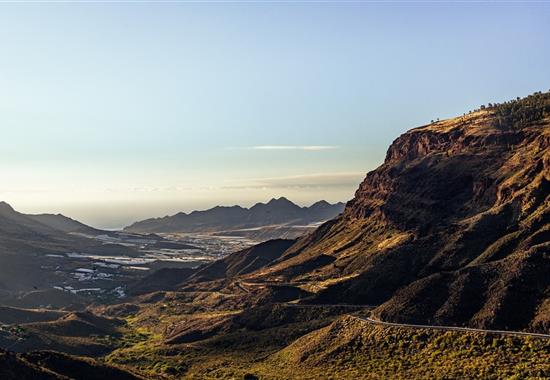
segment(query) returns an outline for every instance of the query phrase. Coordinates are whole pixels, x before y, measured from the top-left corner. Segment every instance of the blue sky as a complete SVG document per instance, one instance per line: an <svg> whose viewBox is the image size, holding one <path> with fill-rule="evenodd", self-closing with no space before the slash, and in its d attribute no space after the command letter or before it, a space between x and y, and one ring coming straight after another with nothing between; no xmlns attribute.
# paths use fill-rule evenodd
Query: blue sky
<svg viewBox="0 0 550 380"><path fill-rule="evenodd" d="M0 174L0 197L24 212L61 212L101 227L117 227L146 216L157 216L222 204L249 204L283 195L304 205L322 198L333 201L350 199L364 174L381 163L388 145L402 132L435 119L455 116L485 103L505 100L550 88L550 6L541 2L479 2L305 3L274 2L206 3L0 3Z"/></svg>

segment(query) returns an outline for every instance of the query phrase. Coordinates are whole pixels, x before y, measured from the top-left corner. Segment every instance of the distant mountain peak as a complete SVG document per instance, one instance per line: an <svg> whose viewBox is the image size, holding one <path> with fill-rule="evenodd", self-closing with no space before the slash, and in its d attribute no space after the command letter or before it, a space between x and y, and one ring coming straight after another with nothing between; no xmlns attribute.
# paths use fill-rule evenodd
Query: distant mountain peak
<svg viewBox="0 0 550 380"><path fill-rule="evenodd" d="M316 202L309 207L330 207L331 205L330 203L325 200L321 200L317 202Z"/></svg>
<svg viewBox="0 0 550 380"><path fill-rule="evenodd" d="M294 203L289 200L285 197L281 197L277 198L273 198L266 204L271 205L277 205L286 204L295 205Z"/></svg>
<svg viewBox="0 0 550 380"><path fill-rule="evenodd" d="M325 201L316 202L314 207L302 207L282 196L278 198L273 198L266 203L259 202L249 208L244 208L240 206L218 206L202 211L194 211L188 214L179 213L172 217L167 217L159 219L149 219L135 223L125 228L126 231L141 232L203 232L222 231L281 224L307 225L328 220L338 215L344 208L342 203L332 205Z"/></svg>

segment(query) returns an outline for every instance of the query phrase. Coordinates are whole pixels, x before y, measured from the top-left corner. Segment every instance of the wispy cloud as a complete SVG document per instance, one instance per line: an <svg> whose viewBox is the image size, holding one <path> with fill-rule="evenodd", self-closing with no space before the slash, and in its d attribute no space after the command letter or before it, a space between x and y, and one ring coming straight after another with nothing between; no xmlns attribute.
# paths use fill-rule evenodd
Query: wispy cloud
<svg viewBox="0 0 550 380"><path fill-rule="evenodd" d="M223 186L222 189L266 189L275 188L273 189L290 188L300 189L309 188L346 188L350 187L355 188L365 176L365 172L338 172L336 173L321 173L269 178L262 178L245 181L239 184Z"/></svg>
<svg viewBox="0 0 550 380"><path fill-rule="evenodd" d="M325 145L258 145L260 146L238 147L230 147L227 149L238 149L261 150L288 150L309 151L319 151L332 150L339 149L339 146Z"/></svg>

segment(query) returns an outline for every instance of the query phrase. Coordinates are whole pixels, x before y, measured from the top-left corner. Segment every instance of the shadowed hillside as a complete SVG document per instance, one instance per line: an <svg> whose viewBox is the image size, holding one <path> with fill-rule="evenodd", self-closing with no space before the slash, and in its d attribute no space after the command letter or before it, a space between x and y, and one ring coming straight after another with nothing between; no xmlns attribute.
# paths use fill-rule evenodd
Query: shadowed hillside
<svg viewBox="0 0 550 380"><path fill-rule="evenodd" d="M232 254L223 259L216 261L201 268L190 278L195 282L229 278L247 274L269 266L272 262L280 257L295 241L279 239L277 240L271 240Z"/></svg>
<svg viewBox="0 0 550 380"><path fill-rule="evenodd" d="M93 380L115 379L126 380L142 379L142 378L115 367L102 364L91 360L79 358L53 352L38 352L27 354L15 354L3 351L0 351L0 364L2 379L7 380L63 380L70 379Z"/></svg>
<svg viewBox="0 0 550 380"><path fill-rule="evenodd" d="M78 233L90 235L99 235L107 232L86 225L82 223L70 218L60 214L38 214L36 215L27 215L29 218L63 232L70 233Z"/></svg>
<svg viewBox="0 0 550 380"><path fill-rule="evenodd" d="M75 305L82 305L82 299L76 294L62 292L53 288L71 279L71 268L76 269L79 264L67 257L67 253L83 252L92 255L134 256L138 254L137 249L119 244L105 244L101 241L91 238L101 232L83 224L60 215L26 215L18 212L5 202L0 202L0 303L22 308L44 306L59 307Z"/></svg>

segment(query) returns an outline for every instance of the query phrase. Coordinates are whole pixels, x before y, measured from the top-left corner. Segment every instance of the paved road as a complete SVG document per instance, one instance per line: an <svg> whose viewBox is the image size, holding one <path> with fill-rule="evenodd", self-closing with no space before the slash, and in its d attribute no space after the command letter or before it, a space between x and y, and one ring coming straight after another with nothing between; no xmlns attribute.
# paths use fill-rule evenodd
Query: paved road
<svg viewBox="0 0 550 380"><path fill-rule="evenodd" d="M550 339L550 334L546 334L525 332L517 331L495 330L490 330L462 327L448 326L426 325L409 324L399 323L386 322L367 317L354 317L363 321L368 322L374 324L393 327L401 327L423 329L428 329L448 331L470 332L481 333L515 336L532 337L537 338Z"/></svg>
<svg viewBox="0 0 550 380"><path fill-rule="evenodd" d="M468 332L492 334L510 336L531 337L545 339L550 339L550 334L533 333L518 331L494 330L479 329L463 327L449 326L426 325L386 322L368 317L351 316L365 322L373 324L391 327L400 327L422 329L428 329L446 331ZM282 304L293 307L336 307L365 308L372 309L377 306L370 305L331 304L301 304L287 303L283 302ZM258 283L252 282L236 281L234 285L249 294L251 290L246 287L263 287L273 285L285 285L281 283Z"/></svg>
<svg viewBox="0 0 550 380"><path fill-rule="evenodd" d="M400 323L386 322L367 317L360 317L354 316L354 317L366 322L374 324L392 327L401 327L423 329L427 329L449 331L468 332L494 334L500 335L515 336L530 337L546 339L550 339L550 334L533 333L518 331L494 330L479 329L463 327L449 326L427 325L410 324ZM346 307L369 308L375 308L371 305L359 305L337 304L321 304L317 305L313 304L310 305L306 304L298 304L284 303L287 305L297 307L317 306L334 307L339 306ZM265 286L265 284L257 283L246 283L238 281L234 284L245 292L249 292L251 291L245 287L247 286Z"/></svg>

